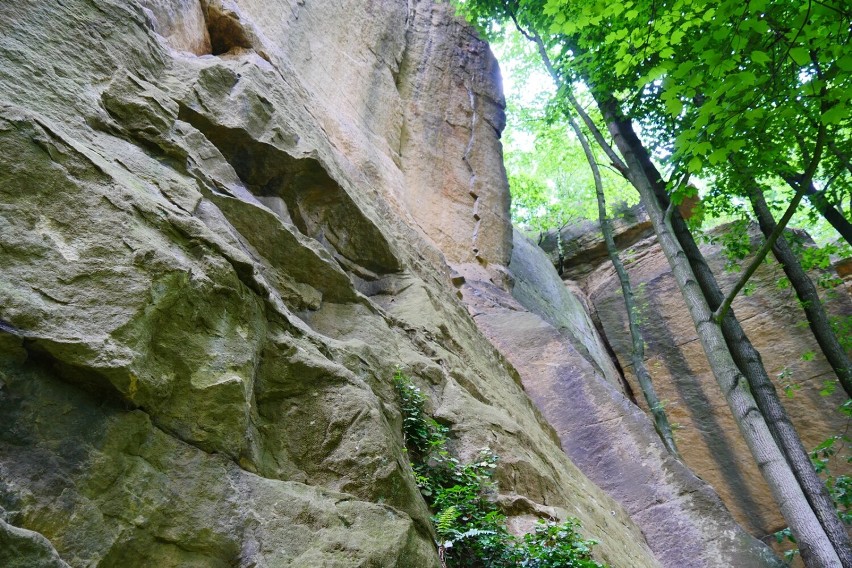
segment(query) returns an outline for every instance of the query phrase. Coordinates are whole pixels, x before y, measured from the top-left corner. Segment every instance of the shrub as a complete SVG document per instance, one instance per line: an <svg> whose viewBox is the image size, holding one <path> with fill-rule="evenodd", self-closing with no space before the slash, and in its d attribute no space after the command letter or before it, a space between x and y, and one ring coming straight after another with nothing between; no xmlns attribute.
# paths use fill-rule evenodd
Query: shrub
<svg viewBox="0 0 852 568"><path fill-rule="evenodd" d="M409 378L397 370L393 382L401 401L404 439L418 487L434 514L432 521L440 541L438 545L445 566L455 568L505 568L516 567L547 568L607 568L591 559L591 549L595 541L583 539L577 532L580 523L573 518L561 523L540 521L533 532L519 539L507 532L505 515L500 511L492 497L496 492L493 476L499 457L488 448L483 448L472 463L462 464L447 449L449 429L425 414L425 397Z"/></svg>

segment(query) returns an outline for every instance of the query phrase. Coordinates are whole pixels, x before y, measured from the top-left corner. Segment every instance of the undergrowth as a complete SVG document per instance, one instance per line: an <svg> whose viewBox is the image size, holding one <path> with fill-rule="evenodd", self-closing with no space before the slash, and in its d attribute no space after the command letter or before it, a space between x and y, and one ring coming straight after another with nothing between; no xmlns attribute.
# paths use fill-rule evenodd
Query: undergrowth
<svg viewBox="0 0 852 568"><path fill-rule="evenodd" d="M472 463L463 463L451 455L447 447L449 430L424 412L425 397L409 378L398 371L394 377L394 383L401 400L404 439L418 487L433 513L432 521L439 539L438 546L442 561L447 568L508 568L513 567L548 568L608 568L592 559L591 550L596 541L583 539L578 533L579 522L573 518L561 523L540 520L533 532L520 539L509 533L506 526L506 517L495 504L496 486L493 476L499 457L488 448L483 448Z"/></svg>

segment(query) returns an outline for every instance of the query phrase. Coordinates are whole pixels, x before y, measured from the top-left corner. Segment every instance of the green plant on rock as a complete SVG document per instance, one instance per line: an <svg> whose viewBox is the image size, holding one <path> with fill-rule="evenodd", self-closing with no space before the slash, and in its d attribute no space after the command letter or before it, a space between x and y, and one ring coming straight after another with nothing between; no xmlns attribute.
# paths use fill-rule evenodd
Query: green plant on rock
<svg viewBox="0 0 852 568"><path fill-rule="evenodd" d="M590 558L591 548L596 542L591 540L584 540L576 531L579 527L579 523L575 519L570 519L564 523L540 522L535 528L534 532L525 535L522 543L513 550L514 555L511 559L515 566L530 567L544 567L542 566L581 568L596 568L602 566Z"/></svg>
<svg viewBox="0 0 852 568"><path fill-rule="evenodd" d="M426 398L420 389L398 370L394 377L394 384L401 401L404 439L418 487L434 514L432 521L440 541L438 545L445 566L453 568L502 568L519 567L542 568L607 568L590 557L595 541L585 540L578 534L579 522L573 518L561 523L540 521L533 532L520 539L508 533L505 516L495 503L496 488L493 476L499 457L488 448L481 449L473 463L462 463L447 450L449 429L428 416L425 411Z"/></svg>

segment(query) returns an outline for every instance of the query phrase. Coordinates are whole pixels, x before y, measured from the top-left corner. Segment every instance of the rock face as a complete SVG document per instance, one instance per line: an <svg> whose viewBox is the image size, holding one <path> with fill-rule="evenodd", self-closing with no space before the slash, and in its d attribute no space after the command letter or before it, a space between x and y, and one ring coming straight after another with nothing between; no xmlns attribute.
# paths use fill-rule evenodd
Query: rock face
<svg viewBox="0 0 852 568"><path fill-rule="evenodd" d="M539 240L539 247L545 251L553 264L566 281L581 282L593 271L602 264L608 262L608 252L597 222L581 221L564 226L560 231L549 231L542 234ZM647 214L641 206L637 205L626 209L611 220L612 230L616 245L620 249L626 248L639 240L653 235L653 228Z"/></svg>
<svg viewBox="0 0 852 568"><path fill-rule="evenodd" d="M653 567L662 564L622 506L589 480L561 450L559 439L524 392L515 369L482 335L452 286L464 273L508 286L512 238L498 136L504 119L496 63L485 45L443 5L423 0L66 0L58 2L21 1L0 3L0 417L0 566L286 566L437 567L439 563L428 513L403 451L401 420L391 378L400 367L428 393L433 414L451 428L454 450L465 459L487 444L499 455L499 501L516 524L541 516L577 516L610 566ZM578 352L613 394L618 378L583 315L589 344Z"/></svg>
<svg viewBox="0 0 852 568"><path fill-rule="evenodd" d="M756 465L741 437L717 386L667 262L654 237L626 239L623 255L641 311L641 326L646 345L646 364L671 422L681 427L674 433L686 465L714 487L732 514L749 532L768 541L772 533L786 526ZM845 399L840 387L831 397L818 394L826 384L836 384L836 378L821 353L790 288L778 285L785 275L774 260L761 266L753 277L755 294L739 296L732 305L747 335L760 353L767 369L806 448L812 448L846 428L846 418L835 410ZM630 363L631 343L618 280L610 264L601 260L597 267L565 265L565 274L586 274L579 282L589 297L605 335L638 398L644 403ZM725 291L731 289L739 273L724 271L725 259L717 245L702 245L702 251ZM852 316L852 303L843 286L823 294L827 310L837 316ZM833 459L832 473L850 473L849 465ZM752 226L751 235L755 249L759 240L759 230ZM721 234L726 229L720 226L710 236ZM814 272L811 277L816 282L822 274Z"/></svg>
<svg viewBox="0 0 852 568"><path fill-rule="evenodd" d="M489 282L468 281L463 288L466 303L480 328L517 369L527 392L556 430L565 452L584 473L617 500L640 526L652 550L665 567L750 567L783 565L762 544L738 526L711 487L667 453L647 416L626 396L613 363L604 364L603 342L599 337L578 292L568 291L553 268L547 266L547 255L517 232L510 269L516 283L511 294ZM588 348L594 345L600 346L597 353Z"/></svg>

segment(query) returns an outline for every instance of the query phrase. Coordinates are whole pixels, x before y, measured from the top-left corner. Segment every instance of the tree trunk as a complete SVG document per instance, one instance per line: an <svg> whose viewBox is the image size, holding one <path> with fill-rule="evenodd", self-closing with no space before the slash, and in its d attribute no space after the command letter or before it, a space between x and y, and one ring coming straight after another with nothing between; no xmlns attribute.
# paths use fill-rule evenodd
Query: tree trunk
<svg viewBox="0 0 852 568"><path fill-rule="evenodd" d="M816 472L810 459L781 402L774 385L766 373L760 355L750 342L732 310L728 310L722 321L722 329L726 342L736 364L747 380L761 413L765 416L770 431L786 457L809 503L842 562L843 568L852 568L852 547L845 527L838 517L832 501L823 482ZM669 201L662 178L648 156L647 152L628 121L622 120L616 102L611 100L598 102L610 129L617 129L620 134L619 149L623 155L626 150L634 156L636 167L651 185L657 199L662 206L668 206ZM693 272L697 282L709 304L710 309L715 311L724 300L724 295L679 211L673 210L671 225Z"/></svg>
<svg viewBox="0 0 852 568"><path fill-rule="evenodd" d="M663 406L660 402L655 390L649 373L644 363L644 342L637 321L638 314L629 277L621 261L614 240L610 223L606 213L605 197L599 168L586 135L572 115L566 113L567 119L582 147L592 172L595 185L600 226L609 257L618 276L623 294L632 342L631 361L642 392L654 419L655 428L665 447L674 456L680 459L671 427Z"/></svg>
<svg viewBox="0 0 852 568"><path fill-rule="evenodd" d="M841 567L839 556L811 507L789 465L784 454L776 443L746 384L744 377L731 355L721 325L713 321L713 311L699 285L684 251L671 229L671 218L677 213L670 204L665 215L655 192L654 183L644 174L643 156L635 153L622 134L621 123L609 121L610 130L626 164L633 184L639 192L657 234L660 245L672 268L673 274L685 300L697 332L714 374L735 419L773 495L798 542L803 559L809 568Z"/></svg>
<svg viewBox="0 0 852 568"><path fill-rule="evenodd" d="M769 422L775 452L786 458L783 469L795 471L796 488L783 485L789 480L774 462L772 470L782 477L780 486L769 483L777 502L795 535L797 530L806 530L810 542L805 542L798 536L802 556L809 568L836 566L852 568L852 548L845 530L840 535L835 527L842 527L824 485L816 473L765 371L759 354L747 338L732 310L728 310L721 321L721 332L726 347L718 363L724 363L734 357L736 375L732 387L741 387L739 381L743 373L762 408L750 407L739 417L731 398L735 393L733 389L722 388L730 407L765 478L769 472L756 452L754 436L761 436L758 431L748 432L742 419L758 414L760 423L766 428L761 411ZM624 174L639 192L650 214L670 205L664 182L629 121L623 119L617 102L611 95L595 91L594 85L589 85L624 161L613 151L588 115L569 97L570 102L618 170ZM677 240L673 243L667 241L668 252L664 249L676 277L681 276L678 282L703 343L705 339L698 327L699 323L719 330L719 324L713 321L712 314L724 301L724 296L680 213L674 207L663 224L652 216L656 228L665 231L665 236L670 239L672 226ZM561 78L552 65L542 40L537 34L524 31L512 15L517 27L527 38L536 43L545 65L558 88L564 86ZM701 303L709 312L707 322L695 318L701 315L692 309L690 301ZM782 489L798 495L799 500L791 504L785 495L778 494ZM704 346L711 365L715 361L707 347L719 349L719 345ZM714 373L721 386L726 380L720 379L714 366ZM695 296L695 284L700 288L701 297ZM788 513L795 513L797 529ZM808 504L807 511L802 510L802 499ZM662 246L663 235L657 231ZM724 372L734 372L729 367Z"/></svg>
<svg viewBox="0 0 852 568"><path fill-rule="evenodd" d="M818 191L812 185L805 189L805 193L810 203L838 232L847 243L852 245L852 224L844 217L842 213L830 204L825 197L822 192Z"/></svg>
<svg viewBox="0 0 852 568"><path fill-rule="evenodd" d="M832 329L815 287L786 241L783 236L778 239L773 248L773 252L794 289L802 305L811 329L826 358L833 369L848 397L852 397L852 364ZM775 221L760 189L753 186L748 188L750 201L764 236L775 230Z"/></svg>

